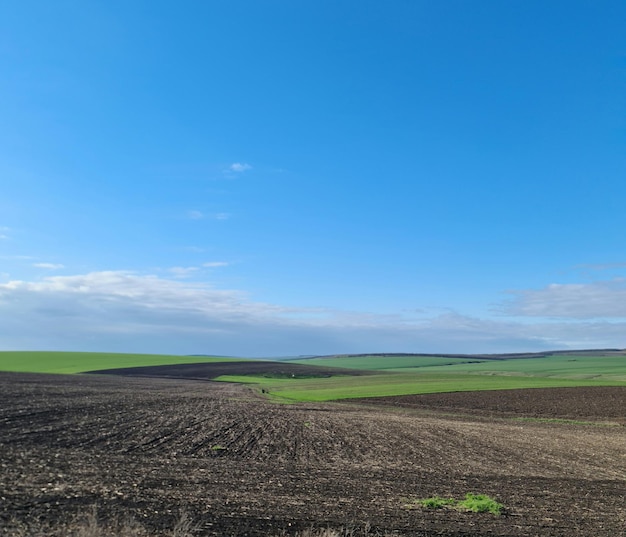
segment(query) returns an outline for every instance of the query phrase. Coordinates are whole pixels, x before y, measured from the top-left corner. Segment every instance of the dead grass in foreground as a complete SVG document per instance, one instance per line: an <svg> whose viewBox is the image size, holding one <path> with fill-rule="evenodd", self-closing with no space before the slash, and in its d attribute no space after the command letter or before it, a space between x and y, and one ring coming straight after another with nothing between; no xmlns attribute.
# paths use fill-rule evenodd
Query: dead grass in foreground
<svg viewBox="0 0 626 537"><path fill-rule="evenodd" d="M182 513L172 529L155 532L148 530L130 516L123 519L111 521L102 521L98 519L97 512L94 510L85 515L79 516L70 522L54 526L42 524L26 524L19 522L10 522L7 528L1 533L2 537L167 537L200 537L202 533L198 525L191 520L187 514ZM330 528L309 528L294 533L284 532L267 537L401 537L397 534L381 533L373 531L368 526L358 530L347 528L334 529Z"/></svg>
<svg viewBox="0 0 626 537"><path fill-rule="evenodd" d="M88 514L77 517L72 521L54 526L43 524L26 524L19 522L9 522L8 533L2 533L10 537L152 537L157 535L167 537L194 537L198 528L185 513L181 515L172 529L161 532L157 534L149 531L130 516L125 518L107 522L99 520L96 511L92 510Z"/></svg>

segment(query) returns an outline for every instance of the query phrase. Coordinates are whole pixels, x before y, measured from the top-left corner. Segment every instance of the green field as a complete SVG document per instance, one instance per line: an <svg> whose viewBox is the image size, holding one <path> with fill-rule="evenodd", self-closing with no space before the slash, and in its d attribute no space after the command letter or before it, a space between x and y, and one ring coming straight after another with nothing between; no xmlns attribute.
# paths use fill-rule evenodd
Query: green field
<svg viewBox="0 0 626 537"><path fill-rule="evenodd" d="M312 359L291 360L290 363L342 368L406 373L415 372L423 373L441 371L461 373L475 373L505 375L556 376L562 378L597 378L626 381L626 355L602 355L558 354L544 357L496 359L438 357L434 356L400 356L388 355L324 357Z"/></svg>
<svg viewBox="0 0 626 537"><path fill-rule="evenodd" d="M327 378L305 379L270 379L262 377L244 376L222 376L215 380L222 381L255 384L264 389L273 396L292 401L323 401L354 398L449 392L530 388L626 385L626 381L557 378L556 377L506 376L471 374L437 373L427 372L421 373L386 374L354 377L339 376Z"/></svg>
<svg viewBox="0 0 626 537"><path fill-rule="evenodd" d="M390 355L386 356L374 355L369 356L354 356L322 357L318 358L289 360L289 363L308 365L317 365L327 367L336 367L349 369L372 370L391 370L433 366L441 366L466 363L475 359L469 358L457 358L425 356L398 356Z"/></svg>
<svg viewBox="0 0 626 537"><path fill-rule="evenodd" d="M494 390L526 388L626 385L626 355L602 355L560 354L534 358L511 358L499 360L421 356L344 356L290 361L290 363L368 370L377 373L365 376L336 375L331 377L299 378L269 378L265 376L222 376L216 380L250 384L264 390L277 399L285 401L322 401L339 399L462 391ZM133 354L63 352L0 352L0 371L55 373L69 374L117 368L240 360L236 358Z"/></svg>
<svg viewBox="0 0 626 537"><path fill-rule="evenodd" d="M0 371L49 373L70 374L107 369L188 363L202 363L206 362L236 360L232 358L211 357L203 356L188 356L106 353L60 352L30 351L5 351L0 353Z"/></svg>
<svg viewBox="0 0 626 537"><path fill-rule="evenodd" d="M299 401L321 401L338 399L465 391L560 387L626 385L626 356L584 356L578 355L556 355L539 358L524 358L500 360L483 360L468 358L409 356L349 356L296 360L291 363L373 370L380 374L369 376L339 376L317 379L273 379L249 376L223 376L216 380L255 384L279 399Z"/></svg>
<svg viewBox="0 0 626 537"><path fill-rule="evenodd" d="M612 380L626 382L626 356L589 356L555 355L542 358L495 360L490 360L477 363L455 364L446 367L446 371L457 373L466 373L504 376L509 375L574 379L585 379ZM418 369L424 372L436 370L434 368L429 367Z"/></svg>

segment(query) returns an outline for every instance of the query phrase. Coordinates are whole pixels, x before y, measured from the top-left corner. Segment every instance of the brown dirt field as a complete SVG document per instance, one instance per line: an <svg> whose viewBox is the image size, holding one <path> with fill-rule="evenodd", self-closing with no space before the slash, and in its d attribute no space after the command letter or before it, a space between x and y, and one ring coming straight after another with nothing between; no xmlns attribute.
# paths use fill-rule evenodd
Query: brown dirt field
<svg viewBox="0 0 626 537"><path fill-rule="evenodd" d="M406 536L487 536L610 537L626 535L626 427L520 422L476 416L452 417L402 408L341 403L280 405L268 402L244 386L210 382L104 376L64 376L0 373L0 535L12 535L12 521L51 523L65 521L95 505L103 520L127 513L155 532L170 526L182 510L199 523L198 536L279 535L310 527L349 527ZM502 516L405 507L409 499L437 495L461 498L467 492L489 494L508 508Z"/></svg>
<svg viewBox="0 0 626 537"><path fill-rule="evenodd" d="M608 421L626 425L626 387L615 387L539 388L529 389L444 393L358 399L358 401L370 404L406 408L434 410L450 413L474 414L495 417L510 417L591 421Z"/></svg>
<svg viewBox="0 0 626 537"><path fill-rule="evenodd" d="M272 377L293 377L297 378L312 377L327 377L339 375L358 376L376 374L375 372L347 369L295 364L273 361L256 361L215 362L135 367L102 370L87 372L91 374L101 374L140 377L165 378L173 378L193 380L209 380L224 375L263 375Z"/></svg>

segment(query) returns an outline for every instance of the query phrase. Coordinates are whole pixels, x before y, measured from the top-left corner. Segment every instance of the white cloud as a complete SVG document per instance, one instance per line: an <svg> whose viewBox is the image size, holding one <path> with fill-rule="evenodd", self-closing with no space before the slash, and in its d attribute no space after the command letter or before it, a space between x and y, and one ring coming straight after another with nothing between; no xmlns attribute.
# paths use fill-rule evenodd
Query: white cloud
<svg viewBox="0 0 626 537"><path fill-rule="evenodd" d="M64 265L62 264L48 263L34 263L33 266L37 268L47 269L50 270L54 270L63 269Z"/></svg>
<svg viewBox="0 0 626 537"><path fill-rule="evenodd" d="M240 173L247 171L252 169L252 166L246 163L241 163L238 162L231 164L228 169L233 172Z"/></svg>
<svg viewBox="0 0 626 537"><path fill-rule="evenodd" d="M200 269L197 267L174 267L167 269L174 277L179 278L186 278L197 272Z"/></svg>
<svg viewBox="0 0 626 537"><path fill-rule="evenodd" d="M229 265L229 262L215 261L213 262L209 262L203 263L203 267L211 268L224 267Z"/></svg>
<svg viewBox="0 0 626 537"><path fill-rule="evenodd" d="M230 218L230 214L225 212L209 214L204 213L198 210L191 210L186 212L186 217L191 220L202 220L207 218L217 220L226 220Z"/></svg>
<svg viewBox="0 0 626 537"><path fill-rule="evenodd" d="M502 306L502 311L507 314L512 315L534 317L579 319L626 318L626 280L621 278L611 280L582 284L552 284L542 289L534 290L518 290L510 292L515 296L512 300Z"/></svg>
<svg viewBox="0 0 626 537"><path fill-rule="evenodd" d="M490 320L449 313L428 318L414 316L386 315L307 308L294 308L254 301L241 291L216 289L206 284L121 271L109 271L70 276L54 276L35 281L11 281L0 284L0 349L96 350L171 353L211 353L250 356L266 356L355 352L440 352L445 353L510 352L582 347L623 347L626 322L586 321L539 322Z"/></svg>
<svg viewBox="0 0 626 537"><path fill-rule="evenodd" d="M204 214L200 211L196 210L191 210L187 212L187 217L190 219L195 220L199 220L205 218Z"/></svg>

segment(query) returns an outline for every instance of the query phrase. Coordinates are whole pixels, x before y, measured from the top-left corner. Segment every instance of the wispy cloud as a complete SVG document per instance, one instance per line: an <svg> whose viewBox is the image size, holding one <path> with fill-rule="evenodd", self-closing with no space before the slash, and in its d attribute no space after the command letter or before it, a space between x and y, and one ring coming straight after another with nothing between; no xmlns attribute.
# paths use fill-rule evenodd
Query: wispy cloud
<svg viewBox="0 0 626 537"><path fill-rule="evenodd" d="M229 265L229 263L228 262L218 261L215 261L211 262L207 262L202 264L203 267L211 268L224 267Z"/></svg>
<svg viewBox="0 0 626 537"><path fill-rule="evenodd" d="M175 278L185 278L189 277L200 270L198 267L173 267L168 269L168 272L172 274Z"/></svg>
<svg viewBox="0 0 626 537"><path fill-rule="evenodd" d="M33 263L33 267L40 268L50 270L56 270L65 268L63 264L53 263Z"/></svg>
<svg viewBox="0 0 626 537"><path fill-rule="evenodd" d="M252 166L246 163L241 163L238 162L231 164L228 168L229 171L237 173L241 173L252 169Z"/></svg>
<svg viewBox="0 0 626 537"><path fill-rule="evenodd" d="M5 226L0 226L0 240L7 240L10 238L8 234L10 232L10 228L9 228Z"/></svg>
<svg viewBox="0 0 626 537"><path fill-rule="evenodd" d="M225 220L229 219L231 215L225 212L211 213L205 213L201 211L197 210L191 210L186 212L186 217L191 220L202 220L206 219L215 220Z"/></svg>
<svg viewBox="0 0 626 537"><path fill-rule="evenodd" d="M510 291L514 298L500 307L500 311L510 315L534 317L582 319L626 318L626 278L617 278L612 280L581 284L552 284L542 289L531 289Z"/></svg>
<svg viewBox="0 0 626 537"><path fill-rule="evenodd" d="M192 220L200 220L204 218L206 218L205 217L204 213L198 210L191 210L187 212L187 217Z"/></svg>
<svg viewBox="0 0 626 537"><path fill-rule="evenodd" d="M507 352L583 347L622 347L626 322L609 322L605 320L530 321L482 319L451 312L431 317L392 315L288 307L255 301L242 291L216 289L207 284L120 271L111 271L69 276L52 276L36 281L15 280L0 284L0 319L3 329L0 339L0 349L34 348L68 350L115 350L133 352L212 353L256 356L356 352Z"/></svg>

